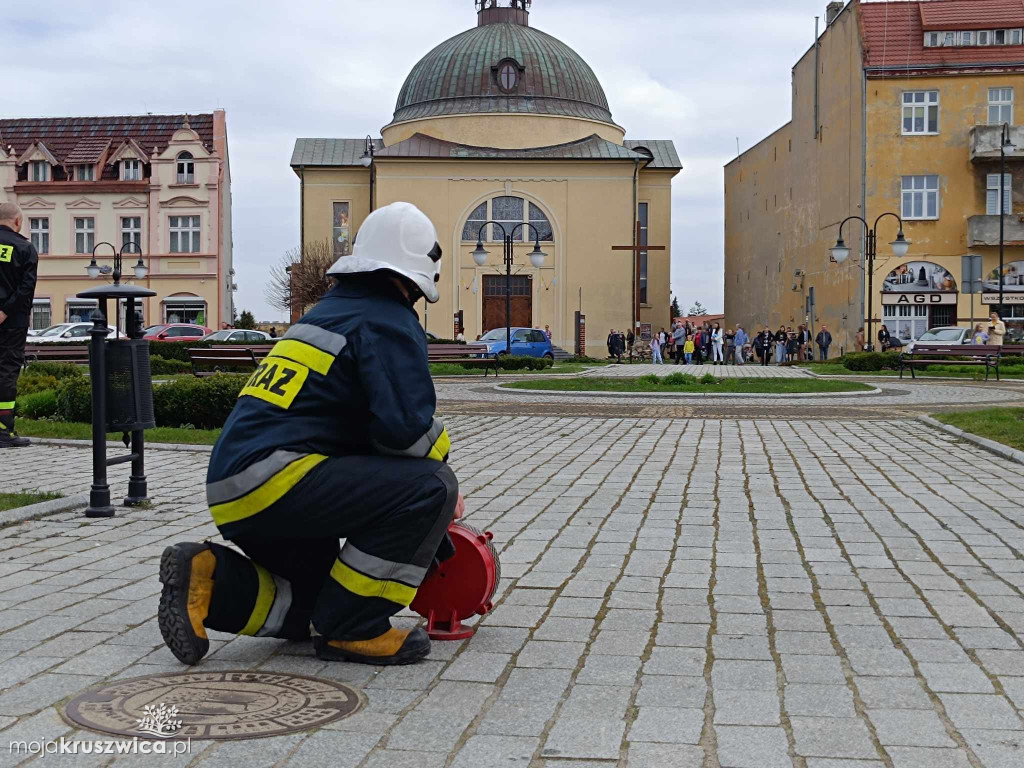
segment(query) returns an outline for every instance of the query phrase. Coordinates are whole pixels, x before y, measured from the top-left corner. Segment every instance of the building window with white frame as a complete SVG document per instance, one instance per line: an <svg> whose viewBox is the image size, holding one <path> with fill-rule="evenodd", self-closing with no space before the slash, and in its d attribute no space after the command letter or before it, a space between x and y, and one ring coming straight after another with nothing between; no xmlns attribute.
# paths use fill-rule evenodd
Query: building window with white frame
<svg viewBox="0 0 1024 768"><path fill-rule="evenodd" d="M1012 214L1013 209L1012 200L1012 174L1008 173L1003 176L1003 208L1001 212L999 207L1000 187L1000 174L987 174L986 215Z"/></svg>
<svg viewBox="0 0 1024 768"><path fill-rule="evenodd" d="M190 152L184 151L177 156L177 184L191 184L195 183L195 169L193 156Z"/></svg>
<svg viewBox="0 0 1024 768"><path fill-rule="evenodd" d="M913 175L902 177L902 218L907 219L939 219L939 177L935 175Z"/></svg>
<svg viewBox="0 0 1024 768"><path fill-rule="evenodd" d="M991 45L991 31L987 30L980 30L977 34L978 40L977 44L980 46L987 46Z"/></svg>
<svg viewBox="0 0 1024 768"><path fill-rule="evenodd" d="M44 217L29 219L30 240L38 254L48 254L50 237L49 226L49 219Z"/></svg>
<svg viewBox="0 0 1024 768"><path fill-rule="evenodd" d="M141 161L137 159L126 159L121 161L121 177L123 181L138 181L142 180L142 176Z"/></svg>
<svg viewBox="0 0 1024 768"><path fill-rule="evenodd" d="M75 227L75 252L79 254L91 254L95 246L95 219L91 217L77 217L74 219Z"/></svg>
<svg viewBox="0 0 1024 768"><path fill-rule="evenodd" d="M940 33L936 32L926 32L924 35L924 47L939 47L941 38L940 37Z"/></svg>
<svg viewBox="0 0 1024 768"><path fill-rule="evenodd" d="M1014 88L1010 87L988 88L988 123L992 125L1013 124Z"/></svg>
<svg viewBox="0 0 1024 768"><path fill-rule="evenodd" d="M170 241L169 253L200 253L200 216L170 216L169 219Z"/></svg>
<svg viewBox="0 0 1024 768"><path fill-rule="evenodd" d="M127 253L141 253L142 238L141 237L141 217L121 217L122 248L130 243L134 243L136 247L128 248Z"/></svg>
<svg viewBox="0 0 1024 768"><path fill-rule="evenodd" d="M975 43L975 32L971 31L964 31L960 33L960 46L973 46Z"/></svg>
<svg viewBox="0 0 1024 768"><path fill-rule="evenodd" d="M932 91L908 91L903 93L903 124L902 131L903 135L924 134L938 134L939 102L939 93L936 89Z"/></svg>
<svg viewBox="0 0 1024 768"><path fill-rule="evenodd" d="M31 322L31 328L34 330L42 330L49 327L52 323L52 318L51 303L49 299L33 299Z"/></svg>
<svg viewBox="0 0 1024 768"><path fill-rule="evenodd" d="M172 296L164 302L164 322L174 324L195 324L206 325L206 301L200 299L186 300L176 300Z"/></svg>
<svg viewBox="0 0 1024 768"><path fill-rule="evenodd" d="M90 164L80 164L75 166L75 177L76 181L94 181L94 166Z"/></svg>
<svg viewBox="0 0 1024 768"><path fill-rule="evenodd" d="M45 182L51 179L50 171L51 167L47 161L40 160L30 162L30 168L31 172L30 177L32 182Z"/></svg>

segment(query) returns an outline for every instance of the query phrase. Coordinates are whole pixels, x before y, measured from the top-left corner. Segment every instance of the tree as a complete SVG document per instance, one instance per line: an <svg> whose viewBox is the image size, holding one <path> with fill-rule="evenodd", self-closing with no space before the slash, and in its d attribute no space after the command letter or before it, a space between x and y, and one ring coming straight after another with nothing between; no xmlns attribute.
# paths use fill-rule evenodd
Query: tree
<svg viewBox="0 0 1024 768"><path fill-rule="evenodd" d="M689 308L688 313L689 316L700 316L709 314L708 310L701 302L697 301Z"/></svg>
<svg viewBox="0 0 1024 768"><path fill-rule="evenodd" d="M252 330L256 328L256 322L253 314L247 310L242 310L236 324L235 324L237 328L245 330Z"/></svg>
<svg viewBox="0 0 1024 768"><path fill-rule="evenodd" d="M269 305L290 314L293 307L300 313L320 300L332 286L332 281L326 273L336 260L333 241L329 238L324 238L287 251L276 266L271 267L269 279L265 287L265 297Z"/></svg>
<svg viewBox="0 0 1024 768"><path fill-rule="evenodd" d="M677 297L673 296L670 310L671 318L673 321L677 318L682 316L681 309Z"/></svg>

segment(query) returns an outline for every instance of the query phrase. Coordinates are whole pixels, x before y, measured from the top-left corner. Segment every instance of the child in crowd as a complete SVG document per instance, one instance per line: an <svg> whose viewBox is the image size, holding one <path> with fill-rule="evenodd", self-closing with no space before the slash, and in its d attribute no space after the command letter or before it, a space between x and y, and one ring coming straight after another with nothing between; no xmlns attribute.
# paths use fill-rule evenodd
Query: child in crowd
<svg viewBox="0 0 1024 768"><path fill-rule="evenodd" d="M683 349L686 362L688 365L692 364L693 356L695 348L694 336L692 334L688 334L684 343L684 347Z"/></svg>

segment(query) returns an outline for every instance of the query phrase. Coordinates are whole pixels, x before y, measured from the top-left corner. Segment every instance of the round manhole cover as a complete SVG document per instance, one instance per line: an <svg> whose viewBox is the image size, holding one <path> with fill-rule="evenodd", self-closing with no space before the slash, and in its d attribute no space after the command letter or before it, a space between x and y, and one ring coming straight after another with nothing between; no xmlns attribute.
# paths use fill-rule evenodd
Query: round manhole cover
<svg viewBox="0 0 1024 768"><path fill-rule="evenodd" d="M315 728L355 713L361 706L361 696L353 689L338 682L295 675L264 672L229 672L219 671L147 676L123 680L79 694L67 706L65 715L73 724L92 730L129 737L171 739L237 739L262 738Z"/></svg>

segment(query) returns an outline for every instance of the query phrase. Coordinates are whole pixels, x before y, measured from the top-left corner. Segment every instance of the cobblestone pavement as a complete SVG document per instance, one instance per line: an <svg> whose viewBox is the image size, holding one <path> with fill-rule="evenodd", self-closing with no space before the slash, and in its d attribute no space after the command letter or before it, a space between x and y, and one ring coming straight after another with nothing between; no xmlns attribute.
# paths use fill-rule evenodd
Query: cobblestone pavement
<svg viewBox="0 0 1024 768"><path fill-rule="evenodd" d="M814 378L806 369L793 366L763 366L750 364L742 366L732 365L677 365L669 363L659 365L635 363L635 364L617 364L591 369L582 375L593 377L637 377L651 374L665 376L674 373L684 373L701 377L709 372L720 378Z"/></svg>
<svg viewBox="0 0 1024 768"><path fill-rule="evenodd" d="M913 421L505 417L452 415L453 463L467 497L470 523L493 530L502 553L503 580L496 608L467 642L436 645L431 660L412 668L378 669L316 661L306 644L216 635L202 668L275 670L339 679L361 687L369 702L363 712L320 730L260 741L193 743L193 765L463 768L516 765L533 768L789 768L1019 768L1024 762L1024 483L1021 468ZM161 642L155 621L158 559L164 545L214 535L202 497L206 453L153 450L149 458L154 506L91 522L69 513L4 529L0 535L0 758L9 763L8 741L91 735L73 731L57 714L62 700L102 680L182 670ZM79 492L88 486L89 452L82 448L42 445L4 454L4 484ZM115 491L124 493L128 468L112 468ZM96 755L92 764L126 764L129 759Z"/></svg>

